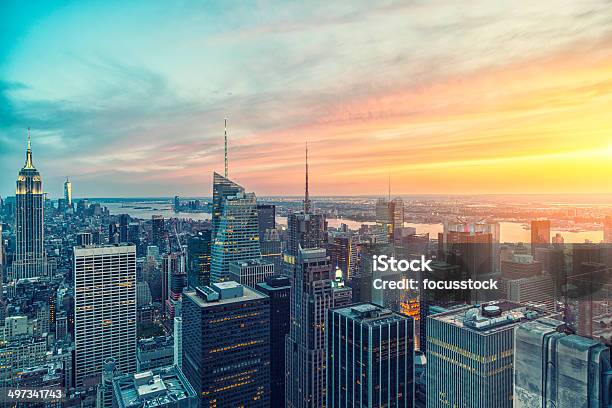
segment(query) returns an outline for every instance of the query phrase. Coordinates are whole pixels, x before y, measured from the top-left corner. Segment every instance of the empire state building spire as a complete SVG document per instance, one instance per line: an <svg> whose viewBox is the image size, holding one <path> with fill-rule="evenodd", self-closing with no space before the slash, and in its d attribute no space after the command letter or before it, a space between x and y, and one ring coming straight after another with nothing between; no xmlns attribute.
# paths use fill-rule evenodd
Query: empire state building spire
<svg viewBox="0 0 612 408"><path fill-rule="evenodd" d="M308 148L307 143L306 141L305 158L305 190L304 209L304 213L306 214L310 213L310 207L309 190L308 169Z"/></svg>
<svg viewBox="0 0 612 408"><path fill-rule="evenodd" d="M31 140L30 131L30 127L28 127L28 138L27 147L26 158L26 162L24 166L25 169L32 169L34 168L32 158Z"/></svg>

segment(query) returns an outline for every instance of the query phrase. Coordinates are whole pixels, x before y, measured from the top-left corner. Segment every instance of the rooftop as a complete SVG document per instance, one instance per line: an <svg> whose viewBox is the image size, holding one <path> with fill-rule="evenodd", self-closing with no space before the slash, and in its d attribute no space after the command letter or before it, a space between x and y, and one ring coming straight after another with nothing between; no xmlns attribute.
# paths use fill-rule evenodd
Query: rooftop
<svg viewBox="0 0 612 408"><path fill-rule="evenodd" d="M235 265L239 267L253 266L268 265L272 265L272 263L260 258L254 258L250 259L230 262L230 266Z"/></svg>
<svg viewBox="0 0 612 408"><path fill-rule="evenodd" d="M120 408L147 408L162 407L167 405L174 404L178 401L190 398L196 399L196 393L180 369L176 366L171 366L135 374L128 374L117 377L113 380L113 386L115 397Z"/></svg>
<svg viewBox="0 0 612 408"><path fill-rule="evenodd" d="M370 303L364 303L360 304L352 305L332 310L333 312L345 316L362 324L372 326L382 325L398 321L405 320L408 316L401 315L389 309Z"/></svg>
<svg viewBox="0 0 612 408"><path fill-rule="evenodd" d="M274 290L283 290L291 286L290 278L286 276L282 275L273 275L266 277L265 282L258 283L257 286L269 291Z"/></svg>
<svg viewBox="0 0 612 408"><path fill-rule="evenodd" d="M491 302L479 305L472 305L459 308L437 314L430 318L484 335L490 334L501 331L507 330L526 320L532 320L543 317L550 316L550 313L538 307L527 304L523 304L507 301L500 301L496 302Z"/></svg>
<svg viewBox="0 0 612 408"><path fill-rule="evenodd" d="M206 287L198 287L194 290L185 291L182 295L188 298L201 308L214 306L267 298L267 296L240 284L234 281L226 281L224 282L216 283ZM240 293L237 297L233 295ZM224 295L229 294L230 296Z"/></svg>

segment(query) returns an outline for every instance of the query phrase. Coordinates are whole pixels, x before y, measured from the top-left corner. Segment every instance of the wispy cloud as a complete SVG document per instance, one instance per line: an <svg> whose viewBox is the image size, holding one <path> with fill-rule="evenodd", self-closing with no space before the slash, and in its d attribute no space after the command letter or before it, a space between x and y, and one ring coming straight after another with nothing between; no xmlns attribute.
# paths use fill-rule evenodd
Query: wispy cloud
<svg viewBox="0 0 612 408"><path fill-rule="evenodd" d="M312 150L313 191L320 194L377 193L384 175L393 171L398 192L511 191L596 191L601 180L596 177L585 183L572 171L588 159L567 152L590 152L605 148L612 126L606 112L612 93L612 16L609 1L499 4L484 1L462 5L440 2L399 2L310 4L284 3L179 2L170 7L165 2L135 2L128 5L99 2L50 5L29 17L16 5L5 14L11 18L0 46L0 112L0 193L9 194L22 161L26 126L32 126L36 158L48 191L59 194L64 175L73 177L77 195L209 195L210 172L222 166L222 125L225 114L230 117L230 171L237 179L261 194L302 193L303 145L308 139ZM563 184L537 166L537 158L566 178ZM612 167L605 154L597 156L603 169ZM475 166L488 174L475 183Z"/></svg>

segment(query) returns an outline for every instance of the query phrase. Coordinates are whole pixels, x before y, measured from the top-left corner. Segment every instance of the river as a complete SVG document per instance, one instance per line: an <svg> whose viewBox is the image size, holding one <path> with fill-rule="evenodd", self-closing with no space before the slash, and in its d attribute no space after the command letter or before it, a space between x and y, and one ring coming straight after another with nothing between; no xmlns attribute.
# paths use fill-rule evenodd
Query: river
<svg viewBox="0 0 612 408"><path fill-rule="evenodd" d="M211 220L211 213L175 213L169 203L159 203L153 202L133 203L105 202L100 205L108 207L111 214L118 214L125 213L135 218L148 219L153 215L162 215L166 218L177 218L199 220ZM524 229L522 223L514 222L500 222L500 238L501 242L528 242L530 238L530 231ZM598 243L602 241L603 237L603 231L583 231L575 232L552 230L551 232L553 236L558 232L562 235L566 243L582 243L586 240ZM431 238L437 238L437 234L443 230L442 224L435 224L405 223L405 226L416 228L417 233L429 233ZM347 224L350 229L357 230L363 224L374 224L371 222L364 222L335 218L329 218L327 221L329 227L336 228L343 224ZM277 223L283 225L287 223L286 217L279 217L277 219ZM126 203L128 206L123 207Z"/></svg>

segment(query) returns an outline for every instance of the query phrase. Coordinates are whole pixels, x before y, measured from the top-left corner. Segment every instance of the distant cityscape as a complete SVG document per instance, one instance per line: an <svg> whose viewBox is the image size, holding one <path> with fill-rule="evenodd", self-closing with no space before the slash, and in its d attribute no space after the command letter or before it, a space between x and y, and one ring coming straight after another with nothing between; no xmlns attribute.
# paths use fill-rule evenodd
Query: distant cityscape
<svg viewBox="0 0 612 408"><path fill-rule="evenodd" d="M610 358L612 342L612 207L609 202L584 204L538 201L542 197L446 196L320 197L309 196L308 149L304 159L304 197L258 197L228 176L227 154L224 174L213 173L211 197L142 199L74 198L79 186L66 178L63 198L47 197L28 134L25 162L17 177L15 195L0 199L0 263L2 270L0 380L4 389L62 389L64 397L24 401L6 399L8 406L63 407L428 407L612 408L612 368ZM373 280L410 278L442 281L495 279L501 283L498 291L375 289ZM405 259L432 258L432 270L417 277L373 270L372 257L383 254Z"/></svg>

